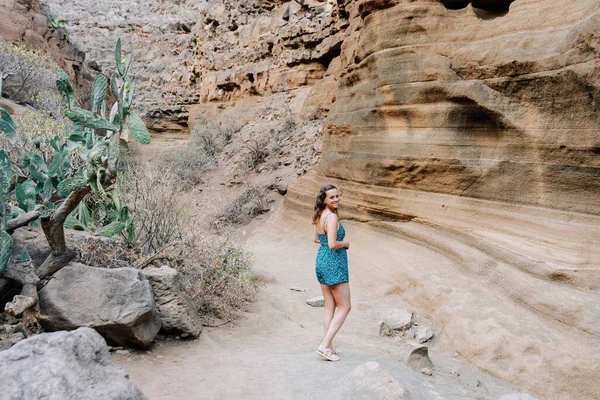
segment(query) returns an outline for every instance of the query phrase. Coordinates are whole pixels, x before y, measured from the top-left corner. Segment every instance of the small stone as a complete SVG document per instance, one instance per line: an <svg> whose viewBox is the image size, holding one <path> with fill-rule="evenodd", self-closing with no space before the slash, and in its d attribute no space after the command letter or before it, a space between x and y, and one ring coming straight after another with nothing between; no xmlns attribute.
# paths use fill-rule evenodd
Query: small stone
<svg viewBox="0 0 600 400"><path fill-rule="evenodd" d="M428 376L432 376L433 374L433 370L430 368L422 368L420 372L425 375Z"/></svg>
<svg viewBox="0 0 600 400"><path fill-rule="evenodd" d="M305 292L306 290L305 288L295 287L290 287L290 290L300 292Z"/></svg>
<svg viewBox="0 0 600 400"><path fill-rule="evenodd" d="M306 172L304 168L300 168L296 170L296 174L299 176L304 174Z"/></svg>
<svg viewBox="0 0 600 400"><path fill-rule="evenodd" d="M117 350L116 353L118 355L129 355L130 353L130 351L128 350Z"/></svg>
<svg viewBox="0 0 600 400"><path fill-rule="evenodd" d="M430 340L433 336L434 335L432 331L424 327L420 327L414 336L418 343L422 344Z"/></svg>
<svg viewBox="0 0 600 400"><path fill-rule="evenodd" d="M428 355L428 350L427 346L412 342L407 342L400 350L400 360L412 370L415 371L419 371L425 368L433 368L433 364L431 360Z"/></svg>
<svg viewBox="0 0 600 400"><path fill-rule="evenodd" d="M307 304L313 307L324 307L325 305L325 301L323 296L316 296L318 297L314 297L307 300L306 301Z"/></svg>
<svg viewBox="0 0 600 400"><path fill-rule="evenodd" d="M278 185L277 188L278 193L283 196L287 194L288 189L288 185L282 183Z"/></svg>

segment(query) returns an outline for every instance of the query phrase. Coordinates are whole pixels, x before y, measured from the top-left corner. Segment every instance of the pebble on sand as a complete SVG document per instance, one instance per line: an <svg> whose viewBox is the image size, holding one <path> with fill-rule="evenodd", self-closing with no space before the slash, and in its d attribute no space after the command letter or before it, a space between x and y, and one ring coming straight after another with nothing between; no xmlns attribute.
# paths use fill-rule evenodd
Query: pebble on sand
<svg viewBox="0 0 600 400"><path fill-rule="evenodd" d="M314 297L307 300L306 301L307 304L314 307L324 307L325 305L324 297L322 296L316 296L318 297Z"/></svg>

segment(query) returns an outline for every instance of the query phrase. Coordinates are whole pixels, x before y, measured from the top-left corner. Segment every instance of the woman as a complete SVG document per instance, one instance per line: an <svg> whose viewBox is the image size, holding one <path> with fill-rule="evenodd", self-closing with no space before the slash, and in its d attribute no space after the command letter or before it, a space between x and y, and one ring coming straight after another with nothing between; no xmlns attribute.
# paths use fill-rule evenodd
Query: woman
<svg viewBox="0 0 600 400"><path fill-rule="evenodd" d="M337 189L334 185L328 184L321 188L317 197L313 219L315 227L315 242L320 244L316 260L316 273L325 301L324 329L325 337L318 349L317 353L326 359L332 361L336 361L340 359L333 345L332 341L344 322L351 308L347 256L346 251L349 247L349 241L344 241L345 229L338 221L337 211L340 199Z"/></svg>

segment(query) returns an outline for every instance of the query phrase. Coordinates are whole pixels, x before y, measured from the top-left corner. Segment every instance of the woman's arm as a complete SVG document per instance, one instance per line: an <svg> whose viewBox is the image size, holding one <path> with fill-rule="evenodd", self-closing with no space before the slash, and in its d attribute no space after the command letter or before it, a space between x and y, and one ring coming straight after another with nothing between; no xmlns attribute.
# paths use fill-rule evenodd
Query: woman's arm
<svg viewBox="0 0 600 400"><path fill-rule="evenodd" d="M318 233L317 230L316 225L315 223L314 236L314 242L318 244L320 244L320 241L318 237Z"/></svg>
<svg viewBox="0 0 600 400"><path fill-rule="evenodd" d="M350 247L347 241L338 242L337 239L338 218L336 214L332 214L327 220L327 227L328 245L330 249L336 250Z"/></svg>

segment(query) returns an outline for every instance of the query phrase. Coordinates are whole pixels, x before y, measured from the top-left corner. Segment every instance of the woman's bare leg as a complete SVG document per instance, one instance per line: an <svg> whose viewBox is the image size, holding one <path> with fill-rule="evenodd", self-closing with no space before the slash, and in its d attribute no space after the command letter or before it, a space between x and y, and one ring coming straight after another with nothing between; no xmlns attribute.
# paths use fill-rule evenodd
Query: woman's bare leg
<svg viewBox="0 0 600 400"><path fill-rule="evenodd" d="M326 348L332 348L332 342L335 336L343 324L347 316L351 309L350 290L348 281L335 285L329 287L329 288L334 298L337 308L326 334L323 343L322 341L322 346Z"/></svg>
<svg viewBox="0 0 600 400"><path fill-rule="evenodd" d="M335 313L336 305L335 299L331 290L327 285L322 284L321 287L322 293L325 300L325 310L323 322L324 332L324 336L326 335L329 329L330 325Z"/></svg>

